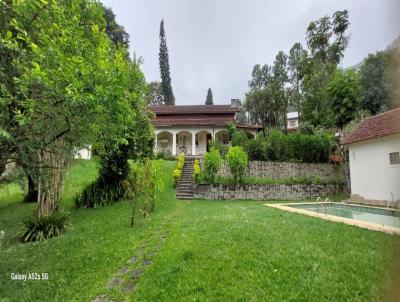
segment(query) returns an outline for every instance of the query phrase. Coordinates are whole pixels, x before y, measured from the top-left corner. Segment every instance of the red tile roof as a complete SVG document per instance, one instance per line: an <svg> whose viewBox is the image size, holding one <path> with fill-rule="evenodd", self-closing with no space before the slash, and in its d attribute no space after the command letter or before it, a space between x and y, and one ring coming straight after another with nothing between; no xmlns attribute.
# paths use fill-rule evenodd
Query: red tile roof
<svg viewBox="0 0 400 302"><path fill-rule="evenodd" d="M342 140L342 144L349 144L390 135L400 133L400 106L399 108L388 111L365 119L360 122L355 130L348 135Z"/></svg>
<svg viewBox="0 0 400 302"><path fill-rule="evenodd" d="M164 105L162 106L149 106L149 109L156 113L157 115L162 114L188 114L209 113L233 113L241 111L236 107L229 105L180 105L174 106Z"/></svg>
<svg viewBox="0 0 400 302"><path fill-rule="evenodd" d="M225 115L221 116L216 116L204 117L200 115L195 115L191 116L189 115L185 115L180 117L174 117L162 119L155 119L151 121L154 126L162 126L185 125L215 125L224 126L231 122L231 123L235 123L234 117L226 117Z"/></svg>
<svg viewBox="0 0 400 302"><path fill-rule="evenodd" d="M263 126L259 125L247 124L243 124L239 123L235 126L238 128L247 129L263 129Z"/></svg>

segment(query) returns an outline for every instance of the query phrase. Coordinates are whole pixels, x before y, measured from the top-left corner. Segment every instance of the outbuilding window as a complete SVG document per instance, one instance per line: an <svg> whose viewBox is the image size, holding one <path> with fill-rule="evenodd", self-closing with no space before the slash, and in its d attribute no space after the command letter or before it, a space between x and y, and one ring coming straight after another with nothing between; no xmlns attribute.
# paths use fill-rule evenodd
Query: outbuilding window
<svg viewBox="0 0 400 302"><path fill-rule="evenodd" d="M389 153L390 166L391 165L399 165L400 163L400 152L393 152Z"/></svg>

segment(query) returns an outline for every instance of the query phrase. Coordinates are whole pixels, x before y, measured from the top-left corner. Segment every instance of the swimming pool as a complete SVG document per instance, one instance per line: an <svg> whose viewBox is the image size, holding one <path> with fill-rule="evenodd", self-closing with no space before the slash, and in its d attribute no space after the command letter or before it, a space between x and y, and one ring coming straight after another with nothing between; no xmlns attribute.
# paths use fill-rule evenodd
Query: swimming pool
<svg viewBox="0 0 400 302"><path fill-rule="evenodd" d="M368 222L376 224L380 224L400 228L400 217L398 211L383 209L379 208L353 205L347 204L324 203L322 204L306 204L288 205L291 207L302 209L323 214L331 215L350 219Z"/></svg>
<svg viewBox="0 0 400 302"><path fill-rule="evenodd" d="M391 234L396 234L400 235L400 211L398 210L373 207L350 204L326 202L309 202L307 203L296 203L274 204L264 204L267 206L274 208L311 216L331 221L343 223L373 230L380 231Z"/></svg>

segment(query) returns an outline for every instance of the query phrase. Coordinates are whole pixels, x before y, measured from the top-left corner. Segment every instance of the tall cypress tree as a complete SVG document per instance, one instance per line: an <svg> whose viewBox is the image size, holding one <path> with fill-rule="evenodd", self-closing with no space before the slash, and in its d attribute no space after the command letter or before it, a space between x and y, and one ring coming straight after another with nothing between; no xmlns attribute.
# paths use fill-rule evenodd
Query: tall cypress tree
<svg viewBox="0 0 400 302"><path fill-rule="evenodd" d="M161 78L161 84L162 92L164 96L164 101L166 105L175 105L175 100L172 89L171 82L169 63L168 49L167 47L164 26L164 22L165 21L161 20L160 29L160 46L159 59Z"/></svg>
<svg viewBox="0 0 400 302"><path fill-rule="evenodd" d="M208 88L207 95L205 103L205 105L213 105L213 97L212 93L211 88Z"/></svg>

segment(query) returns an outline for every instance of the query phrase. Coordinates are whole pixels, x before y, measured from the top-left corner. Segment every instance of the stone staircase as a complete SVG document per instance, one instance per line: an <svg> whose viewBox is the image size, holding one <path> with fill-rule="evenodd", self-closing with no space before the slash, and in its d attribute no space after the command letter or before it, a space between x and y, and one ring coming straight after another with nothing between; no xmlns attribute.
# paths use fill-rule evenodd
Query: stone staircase
<svg viewBox="0 0 400 302"><path fill-rule="evenodd" d="M193 199L194 182L193 177L193 170L194 158L185 158L184 166L183 167L181 177L178 183L176 190L176 196L178 199L182 199L189 200Z"/></svg>

